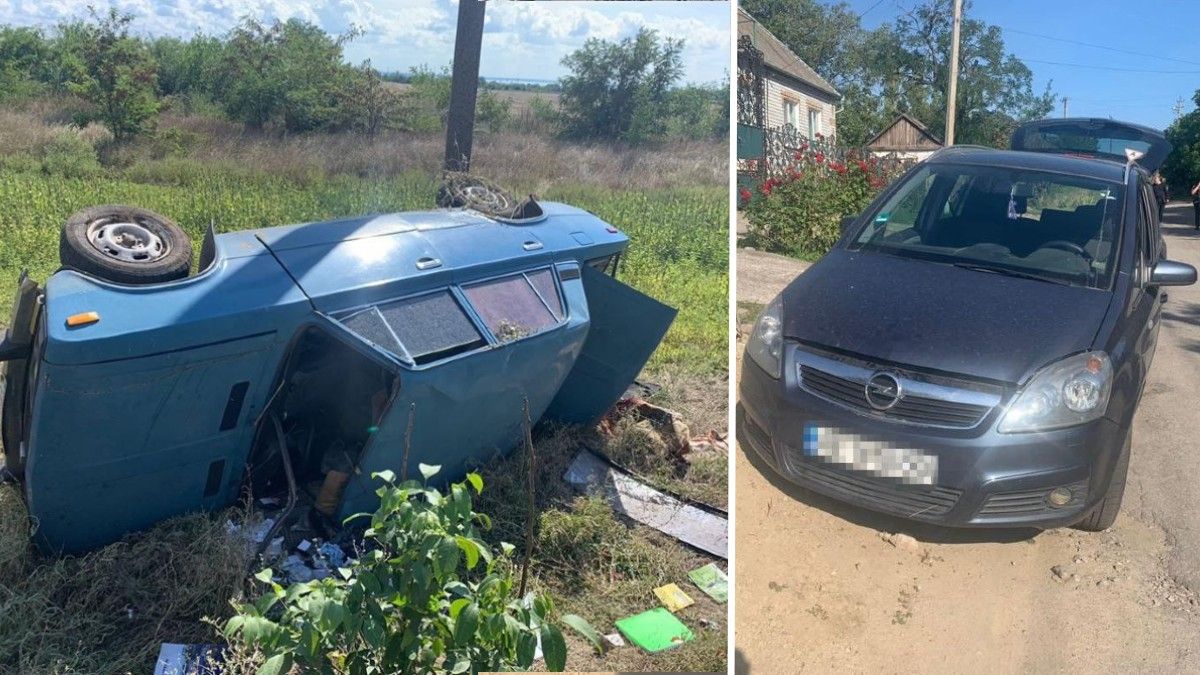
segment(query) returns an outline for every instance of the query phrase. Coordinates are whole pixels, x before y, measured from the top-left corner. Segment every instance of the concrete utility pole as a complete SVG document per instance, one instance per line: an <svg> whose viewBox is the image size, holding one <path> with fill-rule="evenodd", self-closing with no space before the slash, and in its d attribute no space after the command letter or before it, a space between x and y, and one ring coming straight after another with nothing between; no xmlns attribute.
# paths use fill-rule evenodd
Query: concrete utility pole
<svg viewBox="0 0 1200 675"><path fill-rule="evenodd" d="M459 0L451 86L450 104L448 112L444 168L449 171L468 171L471 157L478 85L481 47L485 9L485 0Z"/></svg>
<svg viewBox="0 0 1200 675"><path fill-rule="evenodd" d="M947 97L945 143L948 147L955 143L955 125L957 84L959 65L959 49L962 12L962 0L953 0L953 23L948 88Z"/></svg>

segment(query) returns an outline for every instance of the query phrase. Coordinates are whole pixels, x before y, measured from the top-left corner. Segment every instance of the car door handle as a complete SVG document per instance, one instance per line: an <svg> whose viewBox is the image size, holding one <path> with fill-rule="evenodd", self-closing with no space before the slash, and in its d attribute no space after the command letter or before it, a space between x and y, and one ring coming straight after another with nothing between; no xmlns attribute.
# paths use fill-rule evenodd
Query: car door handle
<svg viewBox="0 0 1200 675"><path fill-rule="evenodd" d="M538 241L531 240L523 242L523 249L526 251L531 251L538 250L543 248L543 244Z"/></svg>
<svg viewBox="0 0 1200 675"><path fill-rule="evenodd" d="M418 270L425 270L440 267L442 264L441 260L437 258L427 257L421 257L416 262L416 266Z"/></svg>

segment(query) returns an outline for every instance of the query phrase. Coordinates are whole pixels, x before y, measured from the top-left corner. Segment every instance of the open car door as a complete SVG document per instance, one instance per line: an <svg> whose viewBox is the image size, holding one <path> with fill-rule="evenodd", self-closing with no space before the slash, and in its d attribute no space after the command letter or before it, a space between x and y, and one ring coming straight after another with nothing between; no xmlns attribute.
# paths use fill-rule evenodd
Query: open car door
<svg viewBox="0 0 1200 675"><path fill-rule="evenodd" d="M1135 124L1097 118L1064 118L1039 120L1023 124L1014 131L1010 145L1013 150L1087 156L1114 160L1124 163L1128 160L1127 149L1142 154L1135 161L1149 172L1158 171L1173 148L1161 131Z"/></svg>
<svg viewBox="0 0 1200 675"><path fill-rule="evenodd" d="M582 266L582 278L590 316L590 327L581 352L546 414L549 418L569 423L588 424L595 422L615 403L634 380L663 338L678 311L588 266Z"/></svg>

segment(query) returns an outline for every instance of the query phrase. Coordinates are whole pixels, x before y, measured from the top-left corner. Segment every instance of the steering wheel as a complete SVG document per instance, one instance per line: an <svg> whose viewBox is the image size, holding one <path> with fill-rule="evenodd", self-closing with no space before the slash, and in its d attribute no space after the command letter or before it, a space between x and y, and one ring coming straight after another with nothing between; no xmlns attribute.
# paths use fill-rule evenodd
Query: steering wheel
<svg viewBox="0 0 1200 675"><path fill-rule="evenodd" d="M1039 249L1047 248L1068 251L1076 254L1082 257L1090 264L1093 260L1093 256L1089 253L1081 246L1073 242L1065 240L1053 240L1040 245Z"/></svg>

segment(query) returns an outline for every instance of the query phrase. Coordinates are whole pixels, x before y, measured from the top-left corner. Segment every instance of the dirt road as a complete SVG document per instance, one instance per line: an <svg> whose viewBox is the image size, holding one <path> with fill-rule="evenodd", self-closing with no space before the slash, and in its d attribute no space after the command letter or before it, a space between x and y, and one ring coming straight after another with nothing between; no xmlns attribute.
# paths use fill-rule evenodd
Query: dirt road
<svg viewBox="0 0 1200 675"><path fill-rule="evenodd" d="M1113 528L1100 534L1069 530L947 530L919 525L849 507L789 485L740 448L737 455L736 672L1001 672L1059 673L1200 672L1200 468L1200 286L1171 289L1153 367L1135 423L1132 460L1124 509ZM1171 205L1164 228L1171 257L1200 266L1200 234L1191 229L1191 205Z"/></svg>

